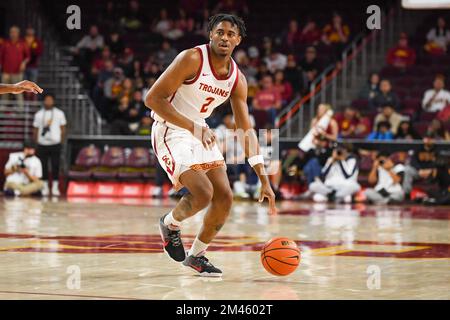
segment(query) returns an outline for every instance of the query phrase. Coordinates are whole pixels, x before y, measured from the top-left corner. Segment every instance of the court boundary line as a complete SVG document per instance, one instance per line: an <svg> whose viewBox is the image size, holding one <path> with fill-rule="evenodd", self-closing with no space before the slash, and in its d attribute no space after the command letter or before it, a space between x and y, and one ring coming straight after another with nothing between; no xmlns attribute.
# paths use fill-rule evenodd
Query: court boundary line
<svg viewBox="0 0 450 320"><path fill-rule="evenodd" d="M41 292L16 291L6 291L0 290L0 295L1 293L8 294L19 294L34 295L55 296L67 297L96 298L102 299L117 300L146 300L144 299L130 297L129 298L123 297L100 296L88 295L66 294L51 293Z"/></svg>

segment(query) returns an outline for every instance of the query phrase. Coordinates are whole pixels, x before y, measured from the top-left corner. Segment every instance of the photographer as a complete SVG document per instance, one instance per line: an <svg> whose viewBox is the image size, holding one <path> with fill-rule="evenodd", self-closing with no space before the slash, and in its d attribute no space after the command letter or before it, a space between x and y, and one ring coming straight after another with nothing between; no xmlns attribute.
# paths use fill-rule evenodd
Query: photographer
<svg viewBox="0 0 450 320"><path fill-rule="evenodd" d="M346 203L351 203L353 194L354 194L360 190L360 186L357 181L358 174L359 172L357 159L349 152L350 146L345 147L339 146L334 148L331 157L329 157L322 170L322 180L316 177L315 181L310 184L309 189L313 194L313 200L316 202L335 201L342 201Z"/></svg>
<svg viewBox="0 0 450 320"><path fill-rule="evenodd" d="M365 190L365 195L368 201L377 204L387 204L393 201L402 201L404 198L404 192L402 186L402 181L404 173L404 165L400 164L395 165L386 153L379 153L376 160L374 161L373 166L369 174L368 179L369 183L375 185L374 189L370 188Z"/></svg>
<svg viewBox="0 0 450 320"><path fill-rule="evenodd" d="M33 138L39 145L37 153L42 162L44 186L42 193L45 197L49 194L48 177L48 162L51 161L52 183L52 196L60 196L58 184L60 163L61 145L64 139L66 128L66 119L63 111L55 107L54 106L54 97L48 93L44 98L44 108L40 110L35 114L33 124Z"/></svg>
<svg viewBox="0 0 450 320"><path fill-rule="evenodd" d="M29 141L24 143L24 148L23 152L19 152L11 153L7 162L4 173L6 177L6 181L4 187L5 195L12 196L29 195L39 192L43 187L43 183L40 179L42 176L42 168L41 161L35 156L36 144L33 142Z"/></svg>

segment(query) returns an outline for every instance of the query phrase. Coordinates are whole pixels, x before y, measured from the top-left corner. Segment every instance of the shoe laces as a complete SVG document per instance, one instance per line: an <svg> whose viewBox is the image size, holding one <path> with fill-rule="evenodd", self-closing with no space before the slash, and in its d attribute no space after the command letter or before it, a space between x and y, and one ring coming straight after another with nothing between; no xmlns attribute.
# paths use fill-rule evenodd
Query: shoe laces
<svg viewBox="0 0 450 320"><path fill-rule="evenodd" d="M180 231L178 230L172 230L171 232L170 230L169 237L172 245L176 247L181 245Z"/></svg>
<svg viewBox="0 0 450 320"><path fill-rule="evenodd" d="M212 265L206 257L202 255L203 256L198 256L197 259L199 259L201 264L205 264L204 265L212 267Z"/></svg>

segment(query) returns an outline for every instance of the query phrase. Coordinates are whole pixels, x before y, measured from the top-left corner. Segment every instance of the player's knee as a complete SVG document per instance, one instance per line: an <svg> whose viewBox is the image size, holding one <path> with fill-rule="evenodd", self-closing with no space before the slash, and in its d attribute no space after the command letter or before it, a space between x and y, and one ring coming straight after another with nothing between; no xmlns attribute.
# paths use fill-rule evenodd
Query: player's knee
<svg viewBox="0 0 450 320"><path fill-rule="evenodd" d="M213 189L211 185L207 184L206 184L197 189L196 193L194 194L193 194L196 207L200 210L206 207L211 203L213 196Z"/></svg>
<svg viewBox="0 0 450 320"><path fill-rule="evenodd" d="M231 209L233 198L233 194L231 188L227 188L225 189L219 191L221 192L218 192L218 196L213 198L213 201L216 206L218 206L225 211L229 211Z"/></svg>

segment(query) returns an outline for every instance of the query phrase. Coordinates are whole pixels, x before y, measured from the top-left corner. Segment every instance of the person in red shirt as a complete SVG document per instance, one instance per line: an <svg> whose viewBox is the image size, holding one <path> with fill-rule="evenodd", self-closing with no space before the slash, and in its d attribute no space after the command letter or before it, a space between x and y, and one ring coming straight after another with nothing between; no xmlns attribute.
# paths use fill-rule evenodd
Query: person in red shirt
<svg viewBox="0 0 450 320"><path fill-rule="evenodd" d="M389 49L386 59L388 64L392 66L400 69L404 69L415 64L416 58L416 54L415 50L408 45L408 39L406 33L401 33L398 45L394 47Z"/></svg>
<svg viewBox="0 0 450 320"><path fill-rule="evenodd" d="M289 23L288 29L286 35L286 43L287 43L289 47L293 47L300 42L301 38L301 34L299 29L297 20L293 19L292 18Z"/></svg>
<svg viewBox="0 0 450 320"><path fill-rule="evenodd" d="M274 123L277 111L281 107L282 99L280 93L273 85L273 80L271 75L267 74L261 79L262 89L257 92L253 100L253 105L255 120L257 128L264 128L268 123L273 125Z"/></svg>
<svg viewBox="0 0 450 320"><path fill-rule="evenodd" d="M1 81L5 84L11 84L21 82L23 79L23 75L30 58L29 50L25 42L20 39L20 29L16 26L12 26L9 31L10 39L5 41L1 47L0 52L0 65L2 69L2 76ZM16 95L18 101L22 106L23 100L23 95L21 94ZM8 99L8 95L3 95L2 99Z"/></svg>
<svg viewBox="0 0 450 320"><path fill-rule="evenodd" d="M25 73L25 78L37 83L38 73L38 63L43 51L43 45L41 40L36 37L35 31L31 26L26 29L25 39L24 37L25 42L29 49L30 55L30 59L27 65Z"/></svg>
<svg viewBox="0 0 450 320"><path fill-rule="evenodd" d="M318 44L322 36L321 30L318 28L317 24L314 20L310 19L309 19L301 31L300 38L301 43L302 43L309 46Z"/></svg>
<svg viewBox="0 0 450 320"><path fill-rule="evenodd" d="M283 106L290 102L292 98L293 92L292 86L289 82L285 80L285 76L283 71L279 70L275 72L274 79L274 88L279 91L282 100L282 104Z"/></svg>
<svg viewBox="0 0 450 320"><path fill-rule="evenodd" d="M358 110L351 106L347 106L343 113L337 113L334 117L337 123L338 127L339 137L344 139L355 138L361 138L367 136L370 132L370 120L361 116Z"/></svg>

